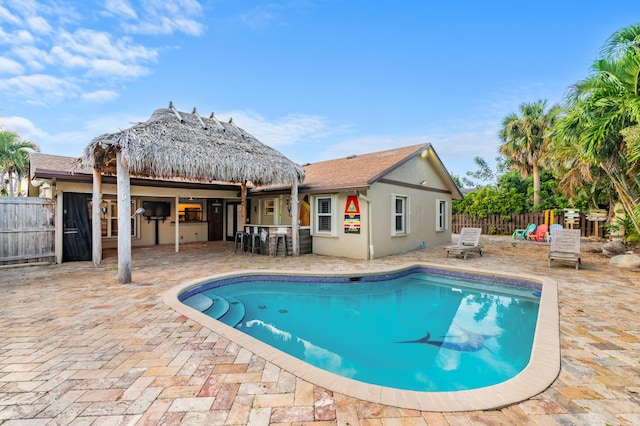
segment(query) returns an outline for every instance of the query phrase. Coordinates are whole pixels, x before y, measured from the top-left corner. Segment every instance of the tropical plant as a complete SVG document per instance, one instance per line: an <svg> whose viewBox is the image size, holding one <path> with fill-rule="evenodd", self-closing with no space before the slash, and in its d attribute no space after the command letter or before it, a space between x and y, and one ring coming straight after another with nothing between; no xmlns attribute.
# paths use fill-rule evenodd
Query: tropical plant
<svg viewBox="0 0 640 426"><path fill-rule="evenodd" d="M453 213L464 213L474 217L484 218L491 214L509 215L511 213L520 213L526 210L527 204L525 194L518 192L516 188L502 188L498 189L487 186L465 195L464 199L453 203Z"/></svg>
<svg viewBox="0 0 640 426"><path fill-rule="evenodd" d="M38 145L29 141L22 141L17 133L5 130L0 130L0 172L4 177L5 173L9 179L3 179L3 184L6 182L8 186L8 196L14 196L15 192L14 182L20 183L21 177L28 173L29 163L29 154L27 150L39 151Z"/></svg>
<svg viewBox="0 0 640 426"><path fill-rule="evenodd" d="M573 164L565 167L565 170L581 171L587 183L608 185L615 190L615 196L625 209L636 231L640 231L640 208L639 204L640 184L640 133L637 127L640 123L640 25L633 25L622 29L613 34L606 42L602 51L602 58L595 61L590 76L574 85L567 98L566 114L555 126L553 139L556 147L573 152L575 160ZM597 171L595 179L593 170Z"/></svg>
<svg viewBox="0 0 640 426"><path fill-rule="evenodd" d="M540 171L544 163L545 155L549 145L549 138L550 130L561 110L559 105L555 104L547 109L547 101L540 100L532 103L524 103L519 106L519 114L511 113L503 119L499 137L502 143L499 148L500 153L509 160L512 168L520 172L523 177L533 175L533 202L534 206L540 205Z"/></svg>

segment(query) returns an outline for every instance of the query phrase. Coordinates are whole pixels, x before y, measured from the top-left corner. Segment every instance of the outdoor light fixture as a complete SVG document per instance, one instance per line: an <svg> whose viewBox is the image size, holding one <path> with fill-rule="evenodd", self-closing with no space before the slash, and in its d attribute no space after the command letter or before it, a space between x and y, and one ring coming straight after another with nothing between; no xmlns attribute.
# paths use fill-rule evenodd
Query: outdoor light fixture
<svg viewBox="0 0 640 426"><path fill-rule="evenodd" d="M143 208L138 208L131 217L132 218L133 218L137 215L142 215L145 211L145 209Z"/></svg>
<svg viewBox="0 0 640 426"><path fill-rule="evenodd" d="M420 183L421 186L426 186L428 184L427 180L422 180Z"/></svg>

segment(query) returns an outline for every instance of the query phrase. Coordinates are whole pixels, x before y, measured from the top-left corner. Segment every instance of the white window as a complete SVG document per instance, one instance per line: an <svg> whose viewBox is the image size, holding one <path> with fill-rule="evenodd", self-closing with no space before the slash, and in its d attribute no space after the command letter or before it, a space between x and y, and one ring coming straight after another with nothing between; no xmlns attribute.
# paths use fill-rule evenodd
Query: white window
<svg viewBox="0 0 640 426"><path fill-rule="evenodd" d="M317 235L330 235L332 236L337 235L336 216L336 212L337 204L335 196L318 196L314 198L314 233Z"/></svg>
<svg viewBox="0 0 640 426"><path fill-rule="evenodd" d="M391 235L405 235L409 233L409 198L402 195L392 195L392 206L391 216L392 220L391 229Z"/></svg>
<svg viewBox="0 0 640 426"><path fill-rule="evenodd" d="M316 203L317 207L317 232L331 232L332 205L330 196L326 198L318 198Z"/></svg>
<svg viewBox="0 0 640 426"><path fill-rule="evenodd" d="M113 199L107 199L102 202L100 207L101 229L101 236L107 238L115 238L118 234L118 224L117 201ZM131 236L136 238L137 234L138 215L133 215L131 218ZM136 211L136 200L131 200L131 213ZM92 212L92 208L90 204L88 204L89 215L91 218Z"/></svg>
<svg viewBox="0 0 640 426"><path fill-rule="evenodd" d="M436 202L436 231L443 231L449 228L448 213L448 201L439 199Z"/></svg>

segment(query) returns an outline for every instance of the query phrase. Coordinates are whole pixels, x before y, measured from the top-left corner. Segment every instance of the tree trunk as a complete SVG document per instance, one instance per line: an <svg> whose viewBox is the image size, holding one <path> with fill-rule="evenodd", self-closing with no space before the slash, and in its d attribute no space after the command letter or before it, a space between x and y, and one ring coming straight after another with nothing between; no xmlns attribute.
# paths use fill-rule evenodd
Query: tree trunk
<svg viewBox="0 0 640 426"><path fill-rule="evenodd" d="M533 166L533 201L534 209L538 209L537 208L540 204L540 170L538 164L534 163Z"/></svg>
<svg viewBox="0 0 640 426"><path fill-rule="evenodd" d="M623 206L628 217L632 222L636 232L640 233L640 224L635 214L635 213L638 208L638 194L628 186L624 173L608 168L606 164L600 162L600 165L612 182L616 191L619 200Z"/></svg>
<svg viewBox="0 0 640 426"><path fill-rule="evenodd" d="M118 256L118 282L121 284L131 283L132 279L131 241L130 180L128 165L125 163L119 150L116 155L117 179L117 190L118 196L117 203L118 225L118 246L117 250Z"/></svg>
<svg viewBox="0 0 640 426"><path fill-rule="evenodd" d="M14 197L15 196L14 179L14 174L13 172L9 172L9 178L8 182L9 188L9 195L10 197Z"/></svg>

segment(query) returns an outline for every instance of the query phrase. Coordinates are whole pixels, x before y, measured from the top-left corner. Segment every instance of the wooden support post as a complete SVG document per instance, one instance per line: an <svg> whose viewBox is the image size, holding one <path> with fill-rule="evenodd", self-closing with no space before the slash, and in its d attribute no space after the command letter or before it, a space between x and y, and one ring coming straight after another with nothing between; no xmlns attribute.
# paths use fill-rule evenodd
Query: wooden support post
<svg viewBox="0 0 640 426"><path fill-rule="evenodd" d="M241 223L240 230L244 231L244 228L247 222L246 219L246 204L247 186L246 181L245 181L241 183Z"/></svg>
<svg viewBox="0 0 640 426"><path fill-rule="evenodd" d="M175 196L175 207L174 211L175 219L175 253L179 252L180 235L179 224L179 196Z"/></svg>
<svg viewBox="0 0 640 426"><path fill-rule="evenodd" d="M93 171L93 182L92 205L92 260L95 267L101 264L102 256L102 244L101 221L101 208L100 203L101 199L102 185L101 175L100 171L94 168Z"/></svg>
<svg viewBox="0 0 640 426"><path fill-rule="evenodd" d="M299 236L299 217L298 186L298 181L294 180L291 190L291 208L292 230L292 241L293 255L297 257L300 255Z"/></svg>
<svg viewBox="0 0 640 426"><path fill-rule="evenodd" d="M130 218L131 214L130 207L131 202L130 189L130 179L128 165L124 163L120 150L116 154L117 180L117 189L118 197L117 201L118 219L118 283L123 284L132 282L131 266L132 262L131 255L131 222Z"/></svg>

